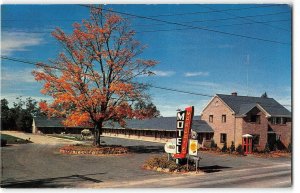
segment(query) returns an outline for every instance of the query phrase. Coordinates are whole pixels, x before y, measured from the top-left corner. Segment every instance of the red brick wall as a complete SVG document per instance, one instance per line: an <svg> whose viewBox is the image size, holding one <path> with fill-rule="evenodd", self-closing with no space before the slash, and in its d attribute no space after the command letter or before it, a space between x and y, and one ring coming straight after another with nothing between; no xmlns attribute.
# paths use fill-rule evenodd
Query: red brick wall
<svg viewBox="0 0 300 193"><path fill-rule="evenodd" d="M287 122L287 124L279 124L277 125L269 123L269 125L276 134L280 136L280 139L284 146L287 148L288 146L291 142L292 137L291 136L291 122Z"/></svg>
<svg viewBox="0 0 300 193"><path fill-rule="evenodd" d="M267 141L268 121L264 113L263 113L256 108L255 108L249 112L247 117L243 118L242 127L242 135L247 134L253 135L254 134L260 135L259 140L259 145L258 143L257 148L258 150L262 150L264 149L267 142ZM249 119L250 121L250 117L251 113L253 115L259 115L260 117L260 123L256 123L248 122Z"/></svg>
<svg viewBox="0 0 300 193"><path fill-rule="evenodd" d="M201 119L205 121L213 128L214 132L214 136L213 138L216 144L221 148L223 147L223 143L220 142L220 134L222 133L226 133L227 135L227 147L229 147L230 146L232 141L234 141L234 131L235 119L232 111L217 97L215 97L203 111L201 117ZM226 115L226 121L224 124L222 121L222 115ZM209 115L213 115L213 122L209 122Z"/></svg>
<svg viewBox="0 0 300 193"><path fill-rule="evenodd" d="M264 113L263 113L256 108L254 109L247 114L249 114L247 117L243 118L242 129L243 127L242 134L242 135L247 134L256 134L260 135L259 143L257 147L258 149L259 150L263 150L268 140L268 128L271 127L274 132L278 135L280 135L280 139L284 146L288 148L288 145L291 141L291 124L289 123L281 125L275 125L270 123ZM250 119L250 114L253 114L260 115L260 123L253 123L246 121Z"/></svg>

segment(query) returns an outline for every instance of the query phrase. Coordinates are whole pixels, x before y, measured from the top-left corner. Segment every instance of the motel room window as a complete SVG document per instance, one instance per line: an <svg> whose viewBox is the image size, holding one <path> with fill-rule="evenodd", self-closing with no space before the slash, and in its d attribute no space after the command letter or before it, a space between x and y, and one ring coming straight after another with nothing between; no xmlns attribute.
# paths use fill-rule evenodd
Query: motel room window
<svg viewBox="0 0 300 193"><path fill-rule="evenodd" d="M260 115L251 115L250 120L250 122L255 123L260 123Z"/></svg>
<svg viewBox="0 0 300 193"><path fill-rule="evenodd" d="M225 133L221 133L220 136L220 143L226 143L227 141L227 134Z"/></svg>
<svg viewBox="0 0 300 193"><path fill-rule="evenodd" d="M226 115L222 115L222 123L226 123Z"/></svg>
<svg viewBox="0 0 300 193"><path fill-rule="evenodd" d="M213 115L209 115L209 122L211 122L212 124L213 120Z"/></svg>

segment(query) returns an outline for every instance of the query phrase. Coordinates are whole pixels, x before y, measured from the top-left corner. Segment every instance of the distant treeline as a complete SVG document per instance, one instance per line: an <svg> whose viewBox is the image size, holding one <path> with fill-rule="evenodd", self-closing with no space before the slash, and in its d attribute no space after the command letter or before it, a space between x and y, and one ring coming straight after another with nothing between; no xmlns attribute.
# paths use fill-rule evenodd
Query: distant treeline
<svg viewBox="0 0 300 193"><path fill-rule="evenodd" d="M10 109L7 99L1 99L1 130L15 130L27 132L31 132L32 130L32 125L33 117L36 116L40 116L45 115L40 110L38 106L38 102L35 100L29 97L24 100L20 97L17 97L17 102L14 102L12 107Z"/></svg>

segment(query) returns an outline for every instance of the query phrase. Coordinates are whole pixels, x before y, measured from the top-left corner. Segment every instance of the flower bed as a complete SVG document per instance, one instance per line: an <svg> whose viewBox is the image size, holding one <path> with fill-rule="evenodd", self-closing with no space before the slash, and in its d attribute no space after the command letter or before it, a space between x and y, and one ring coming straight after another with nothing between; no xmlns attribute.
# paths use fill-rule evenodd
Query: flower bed
<svg viewBox="0 0 300 193"><path fill-rule="evenodd" d="M240 153L236 151L230 152L228 149L226 152L222 152L221 149L217 148L200 148L199 151L204 151L208 153L222 155L238 156L239 157L250 155L257 157L265 158L269 158L286 157L291 157L291 153L288 152L283 150L281 152L280 150L267 152L262 151L258 152L252 152L251 154L247 154L247 155L242 152Z"/></svg>
<svg viewBox="0 0 300 193"><path fill-rule="evenodd" d="M183 165L178 165L174 162L176 161L171 159L169 162L167 156L154 156L147 160L143 166L144 169L148 170L152 170L160 172L173 173L182 173L195 172L196 170L195 164L189 163L188 169L186 163L181 164Z"/></svg>
<svg viewBox="0 0 300 193"><path fill-rule="evenodd" d="M67 145L69 146L65 146L59 149L60 153L65 154L85 155L118 155L127 154L128 152L128 148L120 146L109 146L107 145L99 147L96 147L88 145Z"/></svg>

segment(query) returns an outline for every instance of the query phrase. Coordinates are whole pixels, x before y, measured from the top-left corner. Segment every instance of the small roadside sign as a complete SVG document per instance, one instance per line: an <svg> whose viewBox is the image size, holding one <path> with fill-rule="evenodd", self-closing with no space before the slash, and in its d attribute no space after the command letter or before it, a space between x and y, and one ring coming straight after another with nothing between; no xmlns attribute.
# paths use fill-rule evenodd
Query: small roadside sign
<svg viewBox="0 0 300 193"><path fill-rule="evenodd" d="M189 142L189 155L197 156L198 150L198 140L194 140L190 139Z"/></svg>
<svg viewBox="0 0 300 193"><path fill-rule="evenodd" d="M165 144L164 149L166 153L175 154L176 152L176 139L171 139L170 141Z"/></svg>

